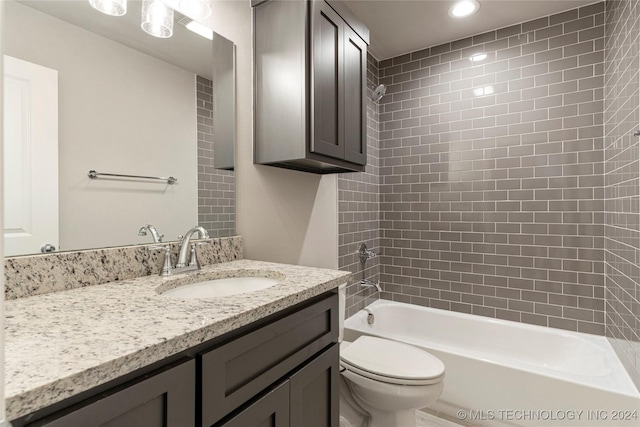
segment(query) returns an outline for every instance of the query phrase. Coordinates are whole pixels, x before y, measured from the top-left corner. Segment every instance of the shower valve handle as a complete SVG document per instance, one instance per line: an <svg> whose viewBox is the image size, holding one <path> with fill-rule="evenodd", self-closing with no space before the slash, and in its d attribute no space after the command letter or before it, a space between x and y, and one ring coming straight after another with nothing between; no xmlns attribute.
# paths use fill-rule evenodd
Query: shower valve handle
<svg viewBox="0 0 640 427"><path fill-rule="evenodd" d="M366 263L367 260L376 256L376 253L370 250L368 250L367 245L363 243L360 247L358 251L358 253L360 260L362 264Z"/></svg>

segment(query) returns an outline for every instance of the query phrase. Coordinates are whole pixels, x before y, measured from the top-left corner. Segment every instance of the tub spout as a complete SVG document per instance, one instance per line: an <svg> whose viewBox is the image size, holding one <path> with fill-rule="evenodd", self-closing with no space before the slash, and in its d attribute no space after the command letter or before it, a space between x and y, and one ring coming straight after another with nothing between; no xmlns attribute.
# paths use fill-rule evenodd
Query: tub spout
<svg viewBox="0 0 640 427"><path fill-rule="evenodd" d="M380 285L379 281L375 282L368 279L363 279L359 282L361 286L366 287L374 287L376 288L378 292L382 292L382 289Z"/></svg>

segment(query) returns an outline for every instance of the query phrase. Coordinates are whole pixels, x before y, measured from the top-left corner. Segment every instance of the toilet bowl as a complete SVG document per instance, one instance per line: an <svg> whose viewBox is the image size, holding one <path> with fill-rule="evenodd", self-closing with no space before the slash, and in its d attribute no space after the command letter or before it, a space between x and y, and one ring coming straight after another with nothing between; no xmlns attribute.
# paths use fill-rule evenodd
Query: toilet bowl
<svg viewBox="0 0 640 427"><path fill-rule="evenodd" d="M434 356L425 351L407 344L376 337L362 336L351 342L342 341L346 285L339 287L340 307L340 363L342 379L340 390L340 406L341 420L340 427L416 427L415 410L428 406L440 397L443 389L444 364Z"/></svg>

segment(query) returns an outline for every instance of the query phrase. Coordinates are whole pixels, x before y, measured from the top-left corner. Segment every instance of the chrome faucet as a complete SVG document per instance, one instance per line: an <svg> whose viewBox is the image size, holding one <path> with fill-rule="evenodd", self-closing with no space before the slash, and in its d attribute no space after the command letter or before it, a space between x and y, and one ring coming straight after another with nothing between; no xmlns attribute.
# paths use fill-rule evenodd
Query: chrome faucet
<svg viewBox="0 0 640 427"><path fill-rule="evenodd" d="M363 271L363 279L358 283L363 287L374 287L378 292L382 292L382 288L379 281L375 282L365 277L365 265L367 260L375 257L378 255L373 251L368 249L365 243L362 243L357 253L360 259L362 265Z"/></svg>
<svg viewBox="0 0 640 427"><path fill-rule="evenodd" d="M370 259L376 257L376 253L373 251L368 249L366 244L364 242L360 247L357 253L359 257L362 264L364 265L368 259Z"/></svg>
<svg viewBox="0 0 640 427"><path fill-rule="evenodd" d="M171 244L157 245L149 246L149 251L153 251L160 250L164 251L164 260L160 275L165 277L188 272L200 269L200 265L197 259L196 252L196 245L209 244L209 242L203 242L191 243L191 238L194 233L198 233L200 239L204 239L209 238L208 232L202 226L195 226L186 233L185 238L181 238L181 243L178 260L175 266L172 265L171 258ZM190 260L187 265L187 252L190 251Z"/></svg>
<svg viewBox="0 0 640 427"><path fill-rule="evenodd" d="M375 282L369 279L363 278L359 283L361 286L366 287L374 287L378 292L382 292L382 288L379 282Z"/></svg>
<svg viewBox="0 0 640 427"><path fill-rule="evenodd" d="M163 234L158 233L157 229L152 225L149 224L141 227L138 233L139 236L145 236L147 235L147 231L151 233L154 243L161 243L164 236Z"/></svg>
<svg viewBox="0 0 640 427"><path fill-rule="evenodd" d="M196 258L195 260L195 245L191 245L191 238L194 233L198 233L200 239L205 239L210 237L206 229L201 226L195 226L188 231L184 236L181 243L178 259L175 267L176 269L189 267L193 267L193 269L199 268L198 263ZM190 250L191 252L191 258L190 262L187 262L187 255Z"/></svg>

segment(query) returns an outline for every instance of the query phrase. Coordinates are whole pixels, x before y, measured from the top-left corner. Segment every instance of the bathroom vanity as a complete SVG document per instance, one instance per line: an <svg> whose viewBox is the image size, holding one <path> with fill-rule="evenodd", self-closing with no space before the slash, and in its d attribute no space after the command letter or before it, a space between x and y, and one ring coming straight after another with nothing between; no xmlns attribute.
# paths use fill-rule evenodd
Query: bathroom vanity
<svg viewBox="0 0 640 427"><path fill-rule="evenodd" d="M205 266L191 281L231 275L262 275L284 277L278 284L260 291L211 299L184 299L170 298L159 293L172 280L183 280L185 276L168 279L150 276L7 301L7 412L14 426L176 426L334 426L338 419L338 300L335 288L350 279L350 273L337 271L242 260Z"/></svg>

